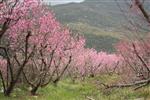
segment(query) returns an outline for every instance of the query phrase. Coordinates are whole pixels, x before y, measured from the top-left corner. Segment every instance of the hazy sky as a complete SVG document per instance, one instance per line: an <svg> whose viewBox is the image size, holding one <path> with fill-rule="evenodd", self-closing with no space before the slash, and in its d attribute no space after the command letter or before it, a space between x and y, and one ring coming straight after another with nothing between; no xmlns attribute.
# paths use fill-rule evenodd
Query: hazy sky
<svg viewBox="0 0 150 100"><path fill-rule="evenodd" d="M44 0L44 2L51 2L52 5L61 4L73 2L81 2L85 0Z"/></svg>

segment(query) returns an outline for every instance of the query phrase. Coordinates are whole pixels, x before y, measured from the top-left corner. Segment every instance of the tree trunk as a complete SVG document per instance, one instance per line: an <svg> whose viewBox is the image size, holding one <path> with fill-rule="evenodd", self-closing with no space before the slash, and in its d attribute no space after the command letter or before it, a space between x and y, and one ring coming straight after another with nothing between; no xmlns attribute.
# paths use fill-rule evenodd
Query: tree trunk
<svg viewBox="0 0 150 100"><path fill-rule="evenodd" d="M94 74L90 74L90 77L93 78L96 76Z"/></svg>
<svg viewBox="0 0 150 100"><path fill-rule="evenodd" d="M59 81L59 78L53 81L54 85L54 86L58 86L57 85Z"/></svg>
<svg viewBox="0 0 150 100"><path fill-rule="evenodd" d="M4 90L4 95L6 96L10 96L10 95L12 92L14 88L15 84L15 83L16 82L12 81L9 86L6 90L5 92Z"/></svg>
<svg viewBox="0 0 150 100"><path fill-rule="evenodd" d="M33 95L36 95L37 89L38 91L39 86L35 86L37 87L33 87L31 91L32 96Z"/></svg>

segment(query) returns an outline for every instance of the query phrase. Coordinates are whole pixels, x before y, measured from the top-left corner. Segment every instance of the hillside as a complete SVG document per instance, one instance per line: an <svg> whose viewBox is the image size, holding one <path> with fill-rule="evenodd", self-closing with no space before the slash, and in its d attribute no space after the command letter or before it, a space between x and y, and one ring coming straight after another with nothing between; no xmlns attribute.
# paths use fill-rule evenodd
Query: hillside
<svg viewBox="0 0 150 100"><path fill-rule="evenodd" d="M121 12L119 7L118 7L116 2L110 2L107 0L105 2L102 0L94 0L94 1L87 0L81 3L73 3L60 5L52 6L53 11L55 12L56 16L59 21L72 29L72 30L82 34L85 34L85 36L87 40L87 47L93 47L97 49L98 50L105 50L110 52L114 51L113 44L114 44L121 38L122 34L123 33L119 32L123 30L122 25L127 23L123 16L122 12ZM120 5L123 9L127 9L126 5L125 4L121 2ZM102 45L104 46L99 46Z"/></svg>

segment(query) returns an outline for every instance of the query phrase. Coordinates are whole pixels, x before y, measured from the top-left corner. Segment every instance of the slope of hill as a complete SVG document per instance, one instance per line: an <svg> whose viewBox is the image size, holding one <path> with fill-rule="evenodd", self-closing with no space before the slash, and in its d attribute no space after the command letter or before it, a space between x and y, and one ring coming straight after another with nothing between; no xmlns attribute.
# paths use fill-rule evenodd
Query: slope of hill
<svg viewBox="0 0 150 100"><path fill-rule="evenodd" d="M87 47L93 47L97 49L97 50L101 50L112 51L113 49L113 44L117 42L120 38L121 37L121 33L119 32L117 32L121 30L121 24L125 24L126 22L119 7L117 6L116 2L109 2L110 0L107 3L107 0L103 1L105 0L85 0L84 2L80 3L73 3L60 5L52 6L52 8L55 13L58 20L69 27L73 30L79 32L77 33L85 34L85 36L87 39ZM125 9L126 9L125 4L121 3L120 5ZM95 42L93 41L99 41L100 44L94 44ZM107 39L106 40L108 41L101 41L103 40ZM98 45L103 45L102 47Z"/></svg>

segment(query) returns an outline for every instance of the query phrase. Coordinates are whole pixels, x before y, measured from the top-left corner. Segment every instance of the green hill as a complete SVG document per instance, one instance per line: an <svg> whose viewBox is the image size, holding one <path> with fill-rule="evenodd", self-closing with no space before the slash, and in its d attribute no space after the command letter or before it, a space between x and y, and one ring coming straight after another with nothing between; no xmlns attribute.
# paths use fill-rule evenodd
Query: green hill
<svg viewBox="0 0 150 100"><path fill-rule="evenodd" d="M114 51L113 44L114 44L120 39L122 35L121 31L123 30L122 25L123 24L127 24L127 22L124 18L123 13L121 12L119 7L118 7L116 2L110 2L110 0L85 0L84 2L80 3L75 3L65 4L53 6L51 7L55 13L58 20L74 31L75 31L84 35L87 40L87 47L93 47L98 50L105 50L110 52ZM126 5L125 4L121 2L120 5L123 9L127 9Z"/></svg>

